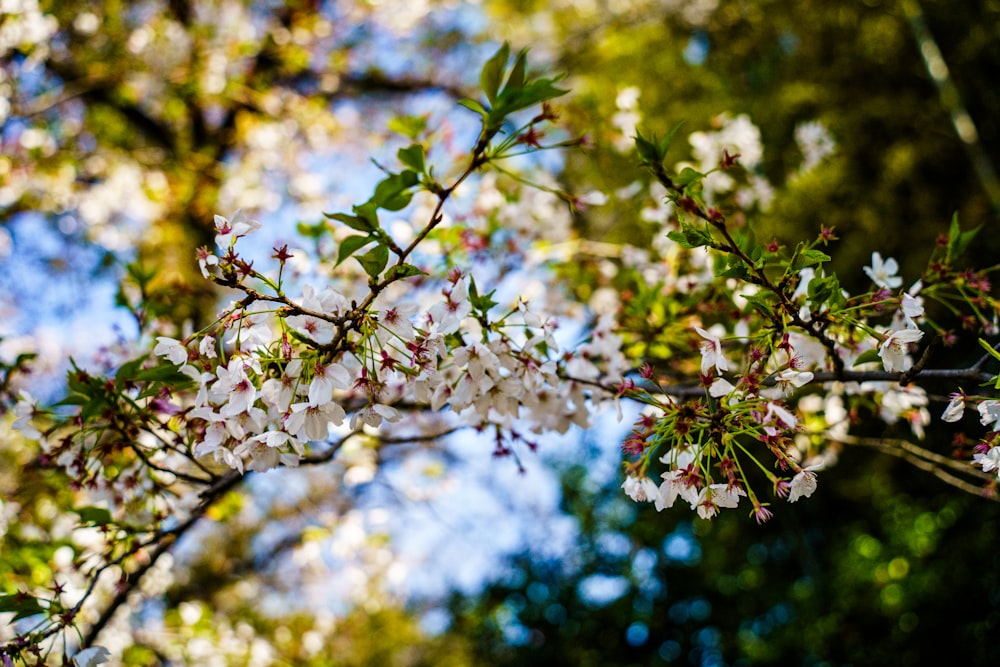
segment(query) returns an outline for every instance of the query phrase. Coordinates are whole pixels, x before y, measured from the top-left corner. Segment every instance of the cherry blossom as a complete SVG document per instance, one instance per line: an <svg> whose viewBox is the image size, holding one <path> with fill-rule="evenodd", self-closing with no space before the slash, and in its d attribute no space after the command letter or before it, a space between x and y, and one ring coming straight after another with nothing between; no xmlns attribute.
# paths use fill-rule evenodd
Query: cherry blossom
<svg viewBox="0 0 1000 667"><path fill-rule="evenodd" d="M923 336L923 331L916 329L904 329L902 330L890 330L885 336L879 347L878 355L882 360L885 371L905 371L909 365L906 355L905 344L919 341Z"/></svg>
<svg viewBox="0 0 1000 667"><path fill-rule="evenodd" d="M701 367L702 374L708 374L710 370L714 367L715 371L720 374L729 370L729 364L722 352L721 345L721 341L719 337L697 326L695 330L704 340L700 347L702 356Z"/></svg>
<svg viewBox="0 0 1000 667"><path fill-rule="evenodd" d="M261 223L256 220L248 219L240 208L229 218L219 215L213 216L217 232L216 239L216 245L221 248L226 249L230 248L237 239L260 229Z"/></svg>
<svg viewBox="0 0 1000 667"><path fill-rule="evenodd" d="M640 477L629 475L626 478L621 487L630 498L637 502L652 502L658 498L658 487L652 480L644 476Z"/></svg>
<svg viewBox="0 0 1000 667"><path fill-rule="evenodd" d="M346 413L340 405L331 401L320 404L315 404L311 402L298 403L291 405L291 412L285 420L285 428L290 435L298 437L303 433L308 441L323 441L329 436L329 425L338 426L343 423Z"/></svg>
<svg viewBox="0 0 1000 667"><path fill-rule="evenodd" d="M179 340L163 336L156 338L157 344L153 350L154 355L163 356L176 365L185 364L188 360L188 352L185 346Z"/></svg>
<svg viewBox="0 0 1000 667"><path fill-rule="evenodd" d="M965 395L961 393L955 393L950 396L951 400L942 414L941 419L946 422L955 422L960 421L964 413L965 405Z"/></svg>
<svg viewBox="0 0 1000 667"><path fill-rule="evenodd" d="M26 437L32 439L40 439L42 436L41 432L33 425L32 421L37 410L37 402L27 390L19 390L19 399L12 410L16 418L12 424L12 428L19 431Z"/></svg>
<svg viewBox="0 0 1000 667"><path fill-rule="evenodd" d="M895 259L891 258L883 259L880 253L876 251L872 253L872 264L862 268L876 286L888 289L894 289L902 286L902 278L896 275L899 269L898 264Z"/></svg>
<svg viewBox="0 0 1000 667"><path fill-rule="evenodd" d="M789 494L787 498L788 502L797 502L798 499L804 497L810 497L817 488L817 481L815 473L813 472L814 468L810 467L801 470L792 478Z"/></svg>
<svg viewBox="0 0 1000 667"><path fill-rule="evenodd" d="M988 472L996 469L998 478L1000 478L1000 446L994 446L984 453L976 453L973 457L973 465L981 465L983 472Z"/></svg>
<svg viewBox="0 0 1000 667"><path fill-rule="evenodd" d="M980 415L981 424L986 425L991 425L991 430L996 431L1000 431L1000 401L994 400L985 400L980 403L977 408Z"/></svg>

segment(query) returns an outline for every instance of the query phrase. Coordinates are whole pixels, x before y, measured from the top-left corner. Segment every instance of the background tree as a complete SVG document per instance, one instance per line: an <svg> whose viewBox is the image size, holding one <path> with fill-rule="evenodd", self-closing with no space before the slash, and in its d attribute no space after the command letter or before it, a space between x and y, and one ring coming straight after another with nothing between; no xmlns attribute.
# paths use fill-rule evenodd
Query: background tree
<svg viewBox="0 0 1000 667"><path fill-rule="evenodd" d="M984 635L996 625L995 582L974 572L941 574L937 562L988 562L992 509L943 489L926 498L927 478L847 449L820 501L757 533L730 518L710 525L639 509L588 480L586 460L566 473L565 508L580 519L579 576L528 554L514 564L515 580L497 583L481 601L454 601L452 631L427 640L393 597L371 594L338 625L308 610L283 614L288 598L313 583L308 567L288 573L289 563L309 562L310 544L343 527L362 494L320 472L294 478L305 486L301 499L277 501L264 483L224 477L187 538L203 546L175 549L178 574L167 576L167 558L130 572L145 585L144 601L132 584L110 593L133 615L127 623L94 617L84 641L113 638L129 665L200 660L210 653L225 660L321 662L327 651L364 660L427 664L545 660L572 664L723 659L778 663L796 657L862 662L880 657L865 645L889 635L884 655L919 661L923 626L960 599L968 615L953 637L979 662L991 656ZM986 74L997 59L988 7L952 11L937 5L809 7L800 4L674 3L663 14L640 2L598 13L583 3L492 4L497 26L545 26L537 34L518 29L518 37L572 72L576 96L562 107L563 118L594 138L590 154L570 155L554 192L607 191L613 206L597 195L572 197L578 234L547 239L566 289L598 313L609 293L625 294L642 282L629 270L630 254L663 244L664 195L639 168L629 141L637 127L662 133L681 117L687 119L670 159L699 161L683 144L691 131L741 131L739 145L764 148L740 186L757 200L743 206L758 237L792 245L822 225L838 227L837 273L865 282L861 269L873 247L900 258L906 276L915 276L955 208L972 226L995 218L996 186L988 158L997 140ZM270 212L289 202L321 204L338 174L325 174L310 157L339 142L388 164L400 142L375 129L360 142L342 101L361 95L363 112L377 118L389 100L403 108L392 127L431 146L463 128L447 118L434 136L424 133L438 95L458 97L471 78L463 61L473 56L464 40L470 13L411 14L372 3L192 4L170 2L76 9L27 3L5 19L4 78L12 102L4 114L6 223L19 251L44 221L81 252L82 270L133 258L120 297L141 324L165 333L210 322L220 296L198 276L195 247L215 245L212 215L242 206ZM81 546L66 517L99 533L110 526L102 512L79 506L72 488L26 445L12 439L3 452L18 472L3 478L7 591L58 579ZM623 329L633 332L632 361L695 357L679 343L686 321L610 298ZM512 216L473 210L468 229L440 235L447 262L510 255L499 275L515 272L521 259L508 239ZM891 429L868 413L852 444L869 444L928 467L926 455L908 456L902 426ZM413 438L360 447L340 463L342 474L386 464L395 448L423 447ZM385 559L376 536L355 546L363 567L376 574ZM306 208L300 231L322 243L318 208ZM10 282L22 311L32 316L33 283ZM506 182L486 193L510 204L528 195ZM533 220L560 223L563 214L545 204L530 211ZM984 233L972 254L992 262L996 240ZM928 38L935 36L952 74L943 77ZM936 357L962 367L982 352ZM313 522L309 509L320 506L337 519ZM704 577L678 579L677 569L696 566ZM601 583L623 593L601 605ZM163 633L134 631L148 619L162 625ZM525 146L541 140L533 126L522 135ZM959 49L948 34L972 33ZM422 19L418 38L399 36ZM372 630L395 640L368 643ZM270 595L279 613L260 609ZM567 246L571 262L557 260Z"/></svg>

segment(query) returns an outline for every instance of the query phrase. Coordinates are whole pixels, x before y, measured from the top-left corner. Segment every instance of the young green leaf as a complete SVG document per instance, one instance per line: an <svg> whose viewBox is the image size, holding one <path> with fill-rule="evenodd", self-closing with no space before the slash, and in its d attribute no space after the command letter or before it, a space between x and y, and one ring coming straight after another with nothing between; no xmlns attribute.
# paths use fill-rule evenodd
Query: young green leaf
<svg viewBox="0 0 1000 667"><path fill-rule="evenodd" d="M375 240L374 236L364 236L352 235L343 240L338 248L338 255L336 265L340 265L345 260L361 248Z"/></svg>
<svg viewBox="0 0 1000 667"><path fill-rule="evenodd" d="M133 360L125 363L120 366L115 376L115 383L116 389L120 391L126 383L132 381L144 362L148 358L148 354Z"/></svg>
<svg viewBox="0 0 1000 667"><path fill-rule="evenodd" d="M427 273L414 266L409 264L402 264L391 266L386 275L386 280L396 280L418 275L425 275Z"/></svg>
<svg viewBox="0 0 1000 667"><path fill-rule="evenodd" d="M665 157L668 152L674 138L685 122L683 119L675 124L659 142L658 146L661 162Z"/></svg>
<svg viewBox="0 0 1000 667"><path fill-rule="evenodd" d="M957 259L962 256L969 245L981 229L981 225L969 230L962 232L958 221L957 211L953 216L950 224L946 260L950 264Z"/></svg>
<svg viewBox="0 0 1000 667"><path fill-rule="evenodd" d="M352 215L341 213L328 214L324 213L326 217L343 223L354 230L369 232L373 231L375 228L367 218L356 215Z"/></svg>
<svg viewBox="0 0 1000 667"><path fill-rule="evenodd" d="M678 186L683 188L704 178L705 175L689 167L685 167L677 177L676 182Z"/></svg>
<svg viewBox="0 0 1000 667"><path fill-rule="evenodd" d="M103 526L112 523L113 519L109 510L105 508L94 506L85 506L87 507L76 508L71 511L79 515L81 523L85 525Z"/></svg>
<svg viewBox="0 0 1000 667"><path fill-rule="evenodd" d="M877 349L868 349L857 357L854 363L854 367L856 367L868 363L880 361L879 353Z"/></svg>
<svg viewBox="0 0 1000 667"><path fill-rule="evenodd" d="M1000 352L991 345L985 339L979 338L978 341L981 347L989 354L996 359L1000 361Z"/></svg>
<svg viewBox="0 0 1000 667"><path fill-rule="evenodd" d="M178 367L171 363L167 363L162 365L147 369L140 370L135 376L136 381L149 382L163 382L180 388L187 387L192 381L190 377L179 371Z"/></svg>
<svg viewBox="0 0 1000 667"><path fill-rule="evenodd" d="M459 100L458 104L471 110L479 114L485 118L489 112L483 105L476 101L471 99L463 99Z"/></svg>
<svg viewBox="0 0 1000 667"><path fill-rule="evenodd" d="M484 65L480 75L480 84L489 102L493 104L496 99L507 63L509 59L510 49L509 44L505 42L500 48Z"/></svg>
<svg viewBox="0 0 1000 667"><path fill-rule="evenodd" d="M377 278L387 264L388 258L388 248L383 245L379 245L366 253L356 258L370 277Z"/></svg>
<svg viewBox="0 0 1000 667"><path fill-rule="evenodd" d="M419 177L414 171L404 170L403 172L391 174L378 183L370 202L377 207L392 211L400 210L409 204L413 194L411 188L419 182Z"/></svg>
<svg viewBox="0 0 1000 667"><path fill-rule="evenodd" d="M10 620L15 621L45 612L38 599L25 593L16 593L12 594L0 595L0 612L14 612L14 616Z"/></svg>
<svg viewBox="0 0 1000 667"><path fill-rule="evenodd" d="M505 85L504 90L522 87L525 81L525 76L527 49L522 49L517 56L513 67Z"/></svg>
<svg viewBox="0 0 1000 667"><path fill-rule="evenodd" d="M414 171L418 173L426 172L425 153L424 147L420 144L413 144L407 147L399 149L397 156L400 162Z"/></svg>
<svg viewBox="0 0 1000 667"><path fill-rule="evenodd" d="M389 130L408 138L414 140L426 129L427 123L427 119L423 116L406 115L393 117L388 124Z"/></svg>

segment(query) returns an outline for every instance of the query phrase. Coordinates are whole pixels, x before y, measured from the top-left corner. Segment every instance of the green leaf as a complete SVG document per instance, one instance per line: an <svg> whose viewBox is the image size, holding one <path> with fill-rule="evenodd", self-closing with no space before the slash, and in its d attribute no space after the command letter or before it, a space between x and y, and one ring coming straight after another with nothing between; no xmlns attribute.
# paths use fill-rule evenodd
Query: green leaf
<svg viewBox="0 0 1000 667"><path fill-rule="evenodd" d="M341 213L328 214L324 213L327 218L339 221L351 228L360 231L371 232L376 228L365 218L360 216Z"/></svg>
<svg viewBox="0 0 1000 667"><path fill-rule="evenodd" d="M1000 353L991 345L985 339L979 338L979 343L984 350L993 357L998 360L1000 360Z"/></svg>
<svg viewBox="0 0 1000 667"><path fill-rule="evenodd" d="M25 593L0 595L0 612L14 612L14 617L10 620L15 621L45 612L38 599Z"/></svg>
<svg viewBox="0 0 1000 667"><path fill-rule="evenodd" d="M470 275L469 296L469 301L473 308L485 315L490 309L499 303L492 299L496 290L491 291L488 295L480 295L477 288L474 277Z"/></svg>
<svg viewBox="0 0 1000 667"><path fill-rule="evenodd" d="M737 259L737 263L718 274L719 277L730 278L735 278L741 280L745 280L749 278L750 274L747 266Z"/></svg>
<svg viewBox="0 0 1000 667"><path fill-rule="evenodd" d="M77 393L72 393L53 405L55 406L74 405L83 405L90 401L89 396Z"/></svg>
<svg viewBox="0 0 1000 667"><path fill-rule="evenodd" d="M522 49L517 56L513 67L505 85L505 89L512 88L518 88L523 86L525 82L525 76L527 49Z"/></svg>
<svg viewBox="0 0 1000 667"><path fill-rule="evenodd" d="M669 131L658 143L659 152L661 157L661 160L665 158L668 152L674 138L685 122L683 119L674 125Z"/></svg>
<svg viewBox="0 0 1000 667"><path fill-rule="evenodd" d="M711 245L712 239L711 235L706 229L699 229L688 224L682 223L680 231L672 231L668 233L667 237L676 242L685 248L691 249Z"/></svg>
<svg viewBox="0 0 1000 667"><path fill-rule="evenodd" d="M393 265L386 274L386 280L396 280L418 275L425 275L427 273L414 266L409 264Z"/></svg>
<svg viewBox="0 0 1000 667"><path fill-rule="evenodd" d="M561 89L552 85L559 79L539 79L517 88L506 88L498 97L493 108L489 113L487 120L488 127L493 128L500 127L507 115L515 112L568 93L568 89Z"/></svg>
<svg viewBox="0 0 1000 667"><path fill-rule="evenodd" d="M479 114L484 117L488 116L489 112L483 105L476 101L471 99L463 99L458 102L459 105L469 109Z"/></svg>
<svg viewBox="0 0 1000 667"><path fill-rule="evenodd" d="M755 294L742 294L741 296L746 300L748 304L760 313L766 318L770 318L773 313L773 304L770 302L771 296L767 291Z"/></svg>
<svg viewBox="0 0 1000 667"><path fill-rule="evenodd" d="M119 367L115 377L116 388L120 390L126 383L132 381L144 362L148 358L148 354L126 363Z"/></svg>
<svg viewBox="0 0 1000 667"><path fill-rule="evenodd" d="M178 370L178 367L169 363L140 371L135 376L135 380L146 382L163 382L167 384L186 386L192 382L191 378Z"/></svg>
<svg viewBox="0 0 1000 667"><path fill-rule="evenodd" d="M657 145L645 137L637 130L635 138L636 148L642 164L653 166L660 164L662 160L662 156Z"/></svg>
<svg viewBox="0 0 1000 667"><path fill-rule="evenodd" d="M409 170L396 174L392 174L378 183L370 201L380 208L392 211L400 210L410 203L413 194L410 189L420 181L416 172Z"/></svg>
<svg viewBox="0 0 1000 667"><path fill-rule="evenodd" d="M85 506L87 507L76 508L71 511L79 515L82 524L101 526L109 524L113 522L112 516L109 510L105 508L94 506Z"/></svg>
<svg viewBox="0 0 1000 667"><path fill-rule="evenodd" d="M388 260L388 248L383 245L378 245L367 253L356 258L370 277L377 278L386 265Z"/></svg>
<svg viewBox="0 0 1000 667"><path fill-rule="evenodd" d="M480 84L489 102L493 104L496 99L510 53L510 49L509 44L505 42L500 48L485 64L482 69L480 76Z"/></svg>
<svg viewBox="0 0 1000 667"><path fill-rule="evenodd" d="M426 129L427 123L427 119L423 116L406 115L393 117L388 124L388 129L396 133L411 139L416 139Z"/></svg>
<svg viewBox="0 0 1000 667"><path fill-rule="evenodd" d="M856 367L868 363L879 361L881 360L877 349L871 349L867 350L857 357L853 366Z"/></svg>
<svg viewBox="0 0 1000 667"><path fill-rule="evenodd" d="M380 228L377 211L379 205L373 201L374 197L363 204L353 206L352 209L356 216L362 219L368 227L365 228L358 231L373 231Z"/></svg>
<svg viewBox="0 0 1000 667"><path fill-rule="evenodd" d="M949 264L963 255L965 251L978 233L982 226L981 225L969 230L962 232L959 225L957 211L953 216L950 225L946 260Z"/></svg>
<svg viewBox="0 0 1000 667"><path fill-rule="evenodd" d="M841 287L836 276L815 276L809 283L807 287L807 295L810 302L820 305L828 301L834 302L838 301L838 296L842 299Z"/></svg>
<svg viewBox="0 0 1000 667"><path fill-rule="evenodd" d="M296 226L297 232L304 237L316 239L323 235L327 231L327 227L326 223L321 222L313 224L302 222L298 222ZM324 214L327 217L333 217L329 214Z"/></svg>
<svg viewBox="0 0 1000 667"><path fill-rule="evenodd" d="M421 144L413 144L398 151L397 156L400 162L414 171L418 173L422 173L426 171L425 150Z"/></svg>
<svg viewBox="0 0 1000 667"><path fill-rule="evenodd" d="M689 167L685 167L677 177L675 181L678 186L683 188L704 178L705 175Z"/></svg>
<svg viewBox="0 0 1000 667"><path fill-rule="evenodd" d="M352 235L344 239L341 243L338 249L338 256L336 265L340 265L345 260L361 248L375 240L374 236L366 236Z"/></svg>
<svg viewBox="0 0 1000 667"><path fill-rule="evenodd" d="M803 268L823 263L831 260L830 256L817 249L807 249L796 255L795 259L792 265L792 269L797 271Z"/></svg>

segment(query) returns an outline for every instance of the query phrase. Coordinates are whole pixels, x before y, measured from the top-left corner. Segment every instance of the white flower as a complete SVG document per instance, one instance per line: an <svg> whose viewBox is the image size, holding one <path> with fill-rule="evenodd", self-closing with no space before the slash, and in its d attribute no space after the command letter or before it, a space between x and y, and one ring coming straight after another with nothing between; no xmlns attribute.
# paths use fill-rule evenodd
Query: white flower
<svg viewBox="0 0 1000 667"><path fill-rule="evenodd" d="M314 405L310 403L298 403L291 406L291 413L284 422L288 433L297 437L304 431L307 440L314 441L325 440L328 435L328 426L331 422L335 426L339 426L347 416L344 410L340 405L331 401L320 405Z"/></svg>
<svg viewBox="0 0 1000 667"><path fill-rule="evenodd" d="M219 382L213 387L213 391L220 390L226 394L226 404L219 410L224 417L232 417L249 409L255 400L257 395L256 387L247 375L243 359L239 357L233 357L227 367L220 366L217 370Z"/></svg>
<svg viewBox="0 0 1000 667"><path fill-rule="evenodd" d="M19 430L25 437L32 439L39 439L43 436L31 422L36 410L36 402L29 392L22 390L19 393L20 400L14 405L13 412L16 418L12 425L15 430Z"/></svg>
<svg viewBox="0 0 1000 667"><path fill-rule="evenodd" d="M201 341L199 345L199 353L206 358L216 358L215 338L211 336L205 336Z"/></svg>
<svg viewBox="0 0 1000 667"><path fill-rule="evenodd" d="M404 341L408 342L413 340L415 336L414 328L410 319L418 310L418 306L413 303L403 303L393 306L383 311L379 318L379 322L381 326Z"/></svg>
<svg viewBox="0 0 1000 667"><path fill-rule="evenodd" d="M788 429L794 429L797 424L797 419L794 414L780 405L769 401L763 422L768 423L775 420L781 427Z"/></svg>
<svg viewBox="0 0 1000 667"><path fill-rule="evenodd" d="M906 356L905 344L919 341L924 333L918 329L904 329L895 331L891 330L880 345L878 355L882 359L885 370L890 372L897 371L905 371L908 367Z"/></svg>
<svg viewBox="0 0 1000 667"><path fill-rule="evenodd" d="M390 422L398 421L401 417L401 412L390 406L376 403L370 404L363 409L356 412L352 415L350 423L351 429L354 430L365 424L372 427L379 427L384 419Z"/></svg>
<svg viewBox="0 0 1000 667"><path fill-rule="evenodd" d="M807 371L799 371L789 368L781 372L775 377L778 384L786 393L790 392L792 388L799 388L810 382L815 378L814 373Z"/></svg>
<svg viewBox="0 0 1000 667"><path fill-rule="evenodd" d="M720 374L730 369L727 361L722 353L720 338L697 326L695 331L706 341L701 344L701 352L702 356L701 369L702 374L708 374L709 370L714 366L716 372Z"/></svg>
<svg viewBox="0 0 1000 667"><path fill-rule="evenodd" d="M308 390L309 403L313 405L320 405L330 401L334 389L346 389L350 387L352 379L350 374L344 366L338 363L331 363L326 365L318 364L314 367L314 374Z"/></svg>
<svg viewBox="0 0 1000 667"><path fill-rule="evenodd" d="M226 249L232 246L236 239L254 232L261 227L261 223L256 220L247 219L240 208L232 216L232 220L219 215L214 216L215 225L218 233L216 237L216 242L217 246Z"/></svg>
<svg viewBox="0 0 1000 667"><path fill-rule="evenodd" d="M984 472L988 472L991 470L997 470L998 477L1000 477L1000 446L993 446L985 454L979 453L974 455L973 465L981 465Z"/></svg>
<svg viewBox="0 0 1000 667"><path fill-rule="evenodd" d="M303 309L329 316L339 315L347 305L347 300L342 294L328 287L317 293L311 285L304 285L300 303ZM333 323L328 320L310 315L299 314L285 318L287 324L300 333L321 344L326 344L332 341L336 329Z"/></svg>
<svg viewBox="0 0 1000 667"><path fill-rule="evenodd" d="M996 431L1000 431L1000 401L992 400L988 400L980 403L978 409L980 416L981 424L986 425L992 424L991 430Z"/></svg>
<svg viewBox="0 0 1000 667"><path fill-rule="evenodd" d="M672 507L678 496L685 497L683 493L686 488L690 488L682 481L683 471L679 470L673 470L660 475L664 480L658 488L654 501L655 507L658 512L664 509Z"/></svg>
<svg viewBox="0 0 1000 667"><path fill-rule="evenodd" d="M898 271L898 264L894 258L888 258L884 261L878 251L872 253L872 267L862 267L865 272L878 287L890 289L894 289L900 287L902 283L902 278L896 275Z"/></svg>
<svg viewBox="0 0 1000 667"><path fill-rule="evenodd" d="M912 296L908 293L904 293L901 300L901 309L907 328L917 329L916 318L922 317L924 313L923 303L921 298Z"/></svg>
<svg viewBox="0 0 1000 667"><path fill-rule="evenodd" d="M712 501L718 506L724 508L734 508L738 507L740 497L748 495L743 489L738 487L731 487L727 484L713 484L708 487L711 491Z"/></svg>
<svg viewBox="0 0 1000 667"><path fill-rule="evenodd" d="M219 262L218 257L208 251L207 248L199 248L197 252L197 257L201 272L206 279L210 277L210 272L209 267L217 266Z"/></svg>
<svg viewBox="0 0 1000 667"><path fill-rule="evenodd" d="M437 325L436 332L443 334L455 333L463 319L471 313L471 305L468 294L468 280L464 276L449 290L444 290L445 300L436 304L429 310L428 315L430 322Z"/></svg>
<svg viewBox="0 0 1000 667"><path fill-rule="evenodd" d="M216 379L216 375L209 372L200 372L193 366L186 364L180 368L181 372L188 376L194 381L199 384L199 390L194 401L196 406L201 406L206 404L208 400L208 383Z"/></svg>
<svg viewBox="0 0 1000 667"><path fill-rule="evenodd" d="M658 487L652 480L645 476L641 477L627 476L621 487L630 498L637 502L651 502L658 498Z"/></svg>
<svg viewBox="0 0 1000 667"><path fill-rule="evenodd" d="M95 667L106 662L110 659L111 654L109 650L103 647L97 646L93 646L77 653L73 658L77 667Z"/></svg>
<svg viewBox="0 0 1000 667"><path fill-rule="evenodd" d="M728 381L721 377L716 377L709 388L710 397L718 398L727 395L736 389L736 387Z"/></svg>
<svg viewBox="0 0 1000 667"><path fill-rule="evenodd" d="M484 391L494 384L490 378L499 376L499 359L493 351L481 343L476 342L471 345L456 349L453 353L454 361L457 367L467 366L468 373L478 386Z"/></svg>
<svg viewBox="0 0 1000 667"><path fill-rule="evenodd" d="M795 502L801 497L810 497L817 487L817 481L815 473L809 468L801 469L792 479L788 502Z"/></svg>
<svg viewBox="0 0 1000 667"><path fill-rule="evenodd" d="M963 417L965 405L964 402L965 397L962 393L951 394L951 401L946 407L941 417L944 422L957 422Z"/></svg>
<svg viewBox="0 0 1000 667"><path fill-rule="evenodd" d="M302 363L300 359L292 359L285 368L283 373L278 378L271 378L264 382L261 388L261 398L265 403L281 412L287 412L291 402L299 385L299 376L301 371Z"/></svg>
<svg viewBox="0 0 1000 667"><path fill-rule="evenodd" d="M161 336L157 338L157 344L154 348L153 353L158 356L166 357L168 360L177 365L185 364L188 360L188 352L185 346L179 341L175 339Z"/></svg>

